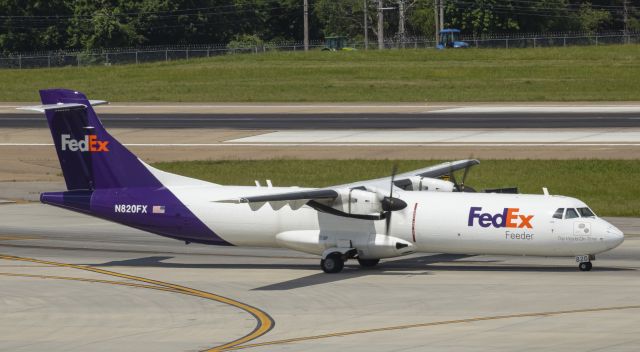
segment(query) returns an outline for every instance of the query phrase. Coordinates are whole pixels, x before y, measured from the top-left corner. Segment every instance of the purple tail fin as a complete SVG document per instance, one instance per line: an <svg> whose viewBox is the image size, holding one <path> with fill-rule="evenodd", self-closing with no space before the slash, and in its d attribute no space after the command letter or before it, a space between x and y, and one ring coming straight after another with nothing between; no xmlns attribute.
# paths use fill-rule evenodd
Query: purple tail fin
<svg viewBox="0 0 640 352"><path fill-rule="evenodd" d="M46 109L46 115L63 173L68 190L89 190L111 188L140 187L161 187L160 183L134 154L129 151L106 131L97 116L86 96L82 93L64 89L49 89L40 91L42 103L46 105L55 104L78 104L78 106L58 109Z"/></svg>

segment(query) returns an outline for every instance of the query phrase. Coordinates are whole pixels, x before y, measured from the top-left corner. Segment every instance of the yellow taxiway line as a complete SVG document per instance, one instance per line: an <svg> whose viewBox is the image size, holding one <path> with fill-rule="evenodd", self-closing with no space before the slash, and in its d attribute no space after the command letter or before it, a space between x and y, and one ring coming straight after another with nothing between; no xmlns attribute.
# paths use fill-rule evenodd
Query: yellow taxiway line
<svg viewBox="0 0 640 352"><path fill-rule="evenodd" d="M0 255L0 259L16 261L22 261L76 269L93 272L110 276L146 283L146 285L126 282L56 276L32 275L23 274L1 273L1 275L10 276L37 277L37 278L58 279L114 284L167 291L199 297L215 301L238 308L250 314L255 318L257 323L255 328L249 333L242 337L222 345L216 346L205 351L222 351L246 343L264 335L274 327L275 323L273 319L265 312L257 308L241 302L225 297L211 293L179 285L146 278L110 271L89 266L55 262L23 257L12 256L8 255Z"/></svg>
<svg viewBox="0 0 640 352"><path fill-rule="evenodd" d="M291 343L345 336L370 333L391 331L434 326L468 323L519 318L556 316L560 315L608 311L634 309L640 309L640 305L631 305L627 306L617 306L558 311L538 312L504 315L478 317L463 319L439 321L423 323L412 324L348 331L324 334L269 341L260 343L246 344L225 349L228 350L236 350Z"/></svg>

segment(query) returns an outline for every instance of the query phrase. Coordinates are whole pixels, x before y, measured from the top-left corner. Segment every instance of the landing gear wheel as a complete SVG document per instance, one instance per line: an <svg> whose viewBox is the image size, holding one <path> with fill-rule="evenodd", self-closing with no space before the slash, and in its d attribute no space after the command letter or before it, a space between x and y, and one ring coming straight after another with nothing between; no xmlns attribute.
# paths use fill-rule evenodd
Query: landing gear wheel
<svg viewBox="0 0 640 352"><path fill-rule="evenodd" d="M590 262L584 262L579 264L579 270L582 271L590 271L592 268L592 263Z"/></svg>
<svg viewBox="0 0 640 352"><path fill-rule="evenodd" d="M340 253L330 253L326 258L321 260L321 266L322 270L326 273L337 273L343 270L344 265L344 261Z"/></svg>
<svg viewBox="0 0 640 352"><path fill-rule="evenodd" d="M379 263L380 259L357 259L361 267L367 268L376 266Z"/></svg>

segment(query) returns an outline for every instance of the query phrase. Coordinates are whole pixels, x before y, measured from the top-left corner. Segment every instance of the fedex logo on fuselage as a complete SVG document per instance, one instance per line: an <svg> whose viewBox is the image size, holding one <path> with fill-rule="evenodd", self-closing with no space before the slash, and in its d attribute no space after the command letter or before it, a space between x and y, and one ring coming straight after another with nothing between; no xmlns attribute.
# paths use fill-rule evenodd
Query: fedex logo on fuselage
<svg viewBox="0 0 640 352"><path fill-rule="evenodd" d="M487 227L492 226L496 228L525 228L532 229L531 221L534 216L530 215L519 214L519 208L504 208L503 212L495 214L486 213L482 213L482 207L471 207L469 213L468 226L474 226L476 218L478 223L482 227Z"/></svg>
<svg viewBox="0 0 640 352"><path fill-rule="evenodd" d="M71 136L67 134L63 134L61 137L61 150L66 151L95 152L109 152L108 145L109 141L102 141L98 140L96 135L91 135L85 136L83 140L79 140L71 139Z"/></svg>

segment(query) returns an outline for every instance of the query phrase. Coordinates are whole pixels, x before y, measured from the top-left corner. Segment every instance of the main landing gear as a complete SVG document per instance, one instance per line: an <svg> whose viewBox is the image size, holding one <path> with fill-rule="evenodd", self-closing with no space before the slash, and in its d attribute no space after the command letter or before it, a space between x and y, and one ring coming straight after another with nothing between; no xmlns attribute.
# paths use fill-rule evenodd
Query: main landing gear
<svg viewBox="0 0 640 352"><path fill-rule="evenodd" d="M321 260L321 266L322 270L326 273L337 273L343 270L345 260L342 254L338 252L334 252L326 256L326 258Z"/></svg>
<svg viewBox="0 0 640 352"><path fill-rule="evenodd" d="M322 269L325 273L337 273L343 270L344 264L348 259L357 257L357 250L353 248L333 248L326 251L323 254L320 265ZM366 268L374 267L379 263L380 259L365 259L357 258L358 261L361 267Z"/></svg>
<svg viewBox="0 0 640 352"><path fill-rule="evenodd" d="M595 260L595 256L593 255L583 255L581 256L576 256L576 262L579 262L578 267L580 271L589 271L592 269L592 265L591 260Z"/></svg>

